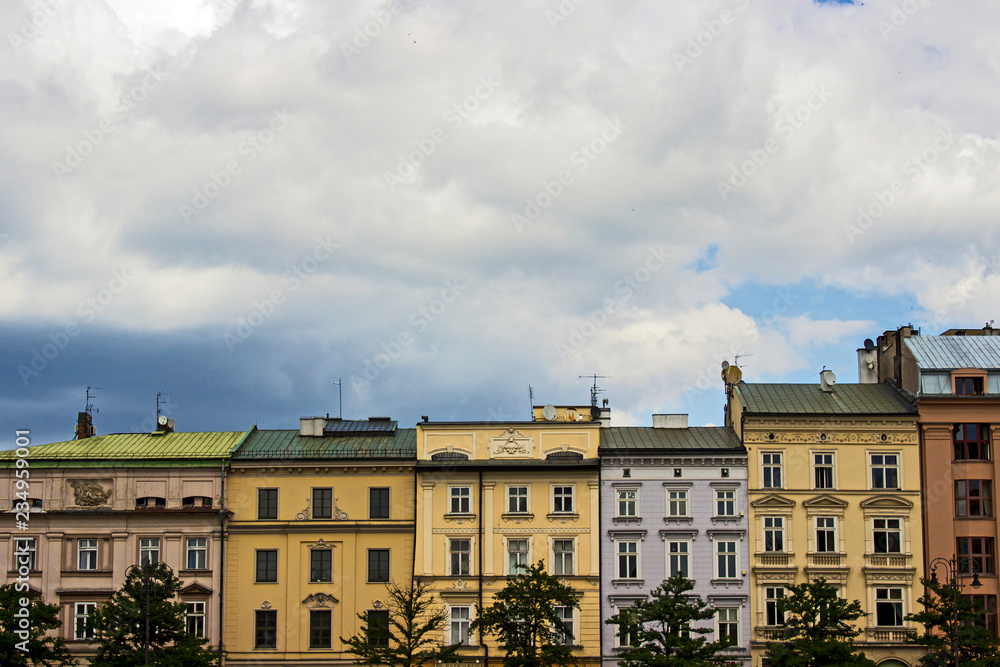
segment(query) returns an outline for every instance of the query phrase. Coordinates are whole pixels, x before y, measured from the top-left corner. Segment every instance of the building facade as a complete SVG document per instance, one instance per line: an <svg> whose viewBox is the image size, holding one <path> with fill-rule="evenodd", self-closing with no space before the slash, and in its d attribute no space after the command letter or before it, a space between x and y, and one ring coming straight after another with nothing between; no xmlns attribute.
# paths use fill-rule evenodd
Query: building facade
<svg viewBox="0 0 1000 667"><path fill-rule="evenodd" d="M425 422L417 425L417 491L415 577L429 583L448 616L442 642L463 644L460 661L502 665L505 657L493 637L469 632L477 606L489 606L493 597L522 566L542 560L547 570L575 590L580 608L561 607L565 627L560 640L573 647L573 654L580 665L597 664L600 658L599 462L597 455L602 422L593 420L590 408L550 407L536 409L536 422Z"/></svg>
<svg viewBox="0 0 1000 667"><path fill-rule="evenodd" d="M89 617L123 585L129 566L164 561L183 582L180 599L186 604L188 631L208 638L213 646L219 646L223 579L222 560L223 545L222 514L224 470L231 452L247 434L239 432L203 433L179 433L163 430L152 433L107 435L30 447L24 457L15 450L0 453L0 467L7 468L14 481L14 469L27 472L26 499L18 497L15 483L0 485L0 505L15 513L21 501L29 507L24 530L15 530L11 520L0 534L0 558L5 564L2 583L16 582L22 565L27 571L28 586L46 602L60 606L61 634L74 656L86 660L96 651ZM17 463L19 458L27 462L23 468Z"/></svg>
<svg viewBox="0 0 1000 667"><path fill-rule="evenodd" d="M399 429L391 419L349 420L303 417L299 430L252 430L233 456L227 485L225 634L223 646L226 665L315 665L352 664L356 657L346 652L341 638L365 633L370 624L388 624L387 583L407 584L413 573L415 430Z"/></svg>
<svg viewBox="0 0 1000 667"><path fill-rule="evenodd" d="M915 665L923 651L903 642L918 629L904 617L917 611L917 599L923 594L919 579L923 571L920 478L916 407L906 396L885 384L833 384L832 379L816 384L749 384L741 382L729 386L728 420L747 449L750 532L754 664L758 666L767 642L779 638L784 619L777 606L788 585L823 579L838 586L847 600L858 599L867 615L858 620L862 632L855 642L876 664L897 667Z"/></svg>
<svg viewBox="0 0 1000 667"><path fill-rule="evenodd" d="M638 601L650 599L650 592L678 573L694 581L693 593L713 607L716 617L700 626L713 632L704 636L711 641L726 638L735 644L724 655L734 662L750 665L751 610L750 600L747 475L747 454L731 427L687 427L687 415L653 415L653 427L612 427L602 431L601 457L602 619L606 619ZM603 624L602 629L602 662L615 666L622 641L613 625Z"/></svg>

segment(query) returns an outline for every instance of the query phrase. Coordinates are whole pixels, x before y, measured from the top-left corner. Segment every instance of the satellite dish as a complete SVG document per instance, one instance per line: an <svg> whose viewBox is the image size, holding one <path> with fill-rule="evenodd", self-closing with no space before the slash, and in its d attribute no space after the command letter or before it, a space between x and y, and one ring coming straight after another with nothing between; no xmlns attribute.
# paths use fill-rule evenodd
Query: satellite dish
<svg viewBox="0 0 1000 667"><path fill-rule="evenodd" d="M836 377L833 371L829 370L824 370L820 372L821 389L828 392L832 391L833 387L836 382Z"/></svg>
<svg viewBox="0 0 1000 667"><path fill-rule="evenodd" d="M158 424L161 426L166 426L168 421L168 418L164 415L159 415L157 419Z"/></svg>
<svg viewBox="0 0 1000 667"><path fill-rule="evenodd" d="M866 338L863 344L865 350L870 352L875 349L875 343L870 338Z"/></svg>
<svg viewBox="0 0 1000 667"><path fill-rule="evenodd" d="M597 406L592 406L590 411L592 420L598 420L601 415L601 409Z"/></svg>
<svg viewBox="0 0 1000 667"><path fill-rule="evenodd" d="M727 369L730 365L730 364L727 360L723 360L721 364L721 366L723 370Z"/></svg>
<svg viewBox="0 0 1000 667"><path fill-rule="evenodd" d="M738 384L742 378L742 371L736 366L730 365L722 371L722 377L727 384Z"/></svg>
<svg viewBox="0 0 1000 667"><path fill-rule="evenodd" d="M546 421L556 421L558 413L556 409L552 404L543 406L542 415Z"/></svg>

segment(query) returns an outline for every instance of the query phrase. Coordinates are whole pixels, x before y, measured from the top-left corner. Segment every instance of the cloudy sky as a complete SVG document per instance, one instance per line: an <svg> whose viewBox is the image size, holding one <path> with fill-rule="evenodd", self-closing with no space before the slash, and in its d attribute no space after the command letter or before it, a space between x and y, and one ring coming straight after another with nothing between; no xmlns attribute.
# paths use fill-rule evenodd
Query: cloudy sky
<svg viewBox="0 0 1000 667"><path fill-rule="evenodd" d="M0 446L13 446L14 429L30 429L34 443L68 439L92 385L98 433L149 430L158 394L180 431L297 427L299 416L339 412L339 378L344 417L390 416L409 426L419 420L525 419L533 386L535 403L587 403L594 373L618 424L648 424L653 412L689 412L692 426L722 421L721 361L736 359L750 381L814 382L825 365L846 382L857 381L855 349L867 338L910 321L931 335L952 327L980 327L999 314L1000 279L997 111L1000 105L1000 5L995 0L823 2L808 0L561 0L333 2L326 0L14 0L0 4L0 170Z"/></svg>

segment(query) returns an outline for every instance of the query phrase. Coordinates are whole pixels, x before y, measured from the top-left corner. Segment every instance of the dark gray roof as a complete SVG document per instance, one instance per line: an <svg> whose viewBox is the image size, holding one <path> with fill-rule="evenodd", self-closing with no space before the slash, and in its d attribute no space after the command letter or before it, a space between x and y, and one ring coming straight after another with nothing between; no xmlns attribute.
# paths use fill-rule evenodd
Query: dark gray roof
<svg viewBox="0 0 1000 667"><path fill-rule="evenodd" d="M347 435L301 436L299 430L258 430L254 429L231 457L234 462L254 460L339 460L374 459L416 459L416 429L395 429L392 433L377 432L360 435Z"/></svg>
<svg viewBox="0 0 1000 667"><path fill-rule="evenodd" d="M824 392L818 383L806 384L762 383L749 384L741 382L733 387L746 413L776 415L782 414L823 415L869 415L873 414L890 415L916 414L916 408L913 403L888 384L835 384L832 392Z"/></svg>
<svg viewBox="0 0 1000 667"><path fill-rule="evenodd" d="M662 452L674 450L694 451L701 450L743 450L742 446L732 429L721 427L658 428L646 427L612 427L601 430L601 443L599 449L601 454L610 454L624 451L631 452Z"/></svg>
<svg viewBox="0 0 1000 667"><path fill-rule="evenodd" d="M917 336L905 339L905 345L912 351L919 370L952 370L966 368L989 370L1000 370L1000 336Z"/></svg>

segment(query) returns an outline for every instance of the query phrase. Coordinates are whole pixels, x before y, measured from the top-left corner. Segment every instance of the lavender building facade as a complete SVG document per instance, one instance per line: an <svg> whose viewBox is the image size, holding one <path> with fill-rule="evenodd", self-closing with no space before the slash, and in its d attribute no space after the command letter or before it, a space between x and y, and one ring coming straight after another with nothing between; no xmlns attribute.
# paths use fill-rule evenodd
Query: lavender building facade
<svg viewBox="0 0 1000 667"><path fill-rule="evenodd" d="M720 427L687 427L687 415L653 415L653 427L613 427L602 430L601 461L602 619L610 618L622 608L649 597L650 592L675 573L682 573L695 583L693 592L715 609L715 617L701 626L713 631L707 638L730 637L735 646L727 651L727 658L749 665L751 632L746 451L731 429ZM602 632L602 664L616 665L621 643L613 625L604 625Z"/></svg>

